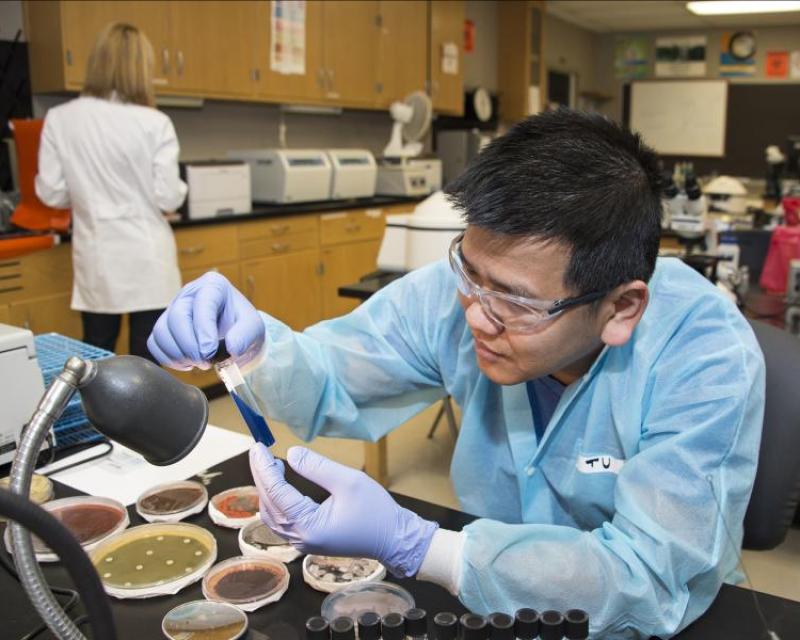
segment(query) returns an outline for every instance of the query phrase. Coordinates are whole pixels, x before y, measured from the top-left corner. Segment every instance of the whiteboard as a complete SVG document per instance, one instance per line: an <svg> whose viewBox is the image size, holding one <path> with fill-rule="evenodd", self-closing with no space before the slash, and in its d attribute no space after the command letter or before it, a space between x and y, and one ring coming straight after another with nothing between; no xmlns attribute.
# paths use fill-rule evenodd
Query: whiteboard
<svg viewBox="0 0 800 640"><path fill-rule="evenodd" d="M676 155L722 157L725 153L725 138L728 85L726 80L688 80L684 81L666 81L634 82L631 89L630 110L630 128L642 135L646 143L662 155Z"/></svg>

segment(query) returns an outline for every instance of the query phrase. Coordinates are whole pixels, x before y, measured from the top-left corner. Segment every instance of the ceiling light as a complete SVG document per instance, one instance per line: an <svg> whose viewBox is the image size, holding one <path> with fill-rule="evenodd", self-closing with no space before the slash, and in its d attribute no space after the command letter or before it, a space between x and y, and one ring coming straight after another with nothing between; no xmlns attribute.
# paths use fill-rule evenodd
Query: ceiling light
<svg viewBox="0 0 800 640"><path fill-rule="evenodd" d="M800 2L784 0L757 0L753 1L743 0L706 0L689 2L685 5L689 11L698 15L725 15L748 14L757 14L800 11Z"/></svg>

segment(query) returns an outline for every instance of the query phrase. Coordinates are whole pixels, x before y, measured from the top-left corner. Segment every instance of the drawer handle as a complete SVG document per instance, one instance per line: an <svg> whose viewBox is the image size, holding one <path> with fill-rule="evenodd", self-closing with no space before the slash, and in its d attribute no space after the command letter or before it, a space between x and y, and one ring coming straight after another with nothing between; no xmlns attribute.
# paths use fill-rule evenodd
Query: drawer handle
<svg viewBox="0 0 800 640"><path fill-rule="evenodd" d="M255 277L252 275L248 275L246 278L246 296L252 303L253 296L255 289Z"/></svg>
<svg viewBox="0 0 800 640"><path fill-rule="evenodd" d="M291 228L289 224L285 224L277 226L271 226L270 229L273 235L283 235L287 233Z"/></svg>
<svg viewBox="0 0 800 640"><path fill-rule="evenodd" d="M179 251L180 254L185 255L196 255L205 251L205 245L197 245L189 247L181 248Z"/></svg>
<svg viewBox="0 0 800 640"><path fill-rule="evenodd" d="M346 231L352 233L357 232L361 230L361 225L359 224L348 224L345 228Z"/></svg>
<svg viewBox="0 0 800 640"><path fill-rule="evenodd" d="M289 250L290 246L288 243L276 243L271 246L271 247L273 251L277 253L281 253L285 252Z"/></svg>

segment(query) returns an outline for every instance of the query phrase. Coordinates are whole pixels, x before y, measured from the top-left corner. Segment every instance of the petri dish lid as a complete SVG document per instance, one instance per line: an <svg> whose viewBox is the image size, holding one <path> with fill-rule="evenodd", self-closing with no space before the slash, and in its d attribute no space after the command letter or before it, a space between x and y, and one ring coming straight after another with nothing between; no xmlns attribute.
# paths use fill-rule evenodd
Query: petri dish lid
<svg viewBox="0 0 800 640"><path fill-rule="evenodd" d="M265 558L238 556L223 561L212 567L203 579L202 588L203 594L208 600L230 603L245 611L253 611L265 605L280 599L289 586L289 572L285 565L281 562Z"/></svg>
<svg viewBox="0 0 800 640"><path fill-rule="evenodd" d="M213 602L206 600L197 600L180 605L167 612L162 621L162 630L165 636L171 640L235 640L243 636L248 627L247 615L237 608L227 603Z"/></svg>
<svg viewBox="0 0 800 640"><path fill-rule="evenodd" d="M98 545L91 554L91 559L108 594L118 598L145 598L176 593L186 586L200 579L216 559L217 551L216 541L212 534L201 527L186 523L155 523L137 526L112 536Z"/></svg>
<svg viewBox="0 0 800 640"><path fill-rule="evenodd" d="M52 499L54 494L53 483L48 477L37 474L32 475L29 496L30 500L35 503L40 505ZM5 477L0 480L0 488L10 490L10 477Z"/></svg>
<svg viewBox="0 0 800 640"><path fill-rule="evenodd" d="M208 498L207 490L201 483L193 481L184 481L161 484L147 490L137 499L136 510L142 517L150 521L165 519L171 521L176 521L184 517L198 513L205 508Z"/></svg>
<svg viewBox="0 0 800 640"><path fill-rule="evenodd" d="M286 563L290 562L300 556L301 552L297 550L285 539L272 530L269 526L259 520L248 524L239 531L239 544L242 554L247 556L271 558Z"/></svg>
<svg viewBox="0 0 800 640"><path fill-rule="evenodd" d="M411 594L397 584L381 581L376 582L358 583L347 586L327 596L321 605L321 615L327 619L332 620L341 616L346 616L357 619L361 614L372 611L382 617L390 613L402 614L408 610L415 607L415 601Z"/></svg>
<svg viewBox="0 0 800 640"><path fill-rule="evenodd" d="M255 486L243 486L229 489L213 496L209 502L208 511L212 521L221 526L232 528L241 528L252 522L259 521L259 497Z"/></svg>
<svg viewBox="0 0 800 640"><path fill-rule="evenodd" d="M351 584L379 581L386 576L386 569L379 561L371 559L312 555L307 555L303 561L303 572L304 580L313 588L327 593L331 593Z"/></svg>
<svg viewBox="0 0 800 640"><path fill-rule="evenodd" d="M120 502L108 498L88 496L80 496L60 499L45 503L43 507L73 534L88 553L104 540L126 528L130 522L127 510ZM41 562L55 562L59 560L58 556L37 537L32 535L32 543L37 560ZM6 529L6 546L11 552L10 530Z"/></svg>

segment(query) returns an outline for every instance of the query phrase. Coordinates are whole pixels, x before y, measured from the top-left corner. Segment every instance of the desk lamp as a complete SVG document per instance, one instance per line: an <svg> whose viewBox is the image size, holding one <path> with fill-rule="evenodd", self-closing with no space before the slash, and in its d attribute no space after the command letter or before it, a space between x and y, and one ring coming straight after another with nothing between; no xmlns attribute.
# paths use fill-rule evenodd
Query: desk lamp
<svg viewBox="0 0 800 640"><path fill-rule="evenodd" d="M108 437L140 453L151 464L163 466L177 462L192 450L203 434L208 418L208 405L204 394L197 388L184 384L150 361L134 356L119 356L97 361L86 361L76 357L70 358L44 395L23 433L11 472L10 490L18 496L0 496L0 509L15 509L18 516L27 511L29 517L18 517L19 522L10 522L15 561L22 584L38 613L58 639L85 640L84 636L55 600L36 561L29 529L53 545L54 552L71 556L62 558L81 593L97 637L110 640L116 637L108 601L96 572L81 548L58 540L67 531L52 517L30 504L24 507L18 497L28 497L35 462L45 438L75 392L80 389L84 411L94 427ZM101 624L104 632L97 635Z"/></svg>

